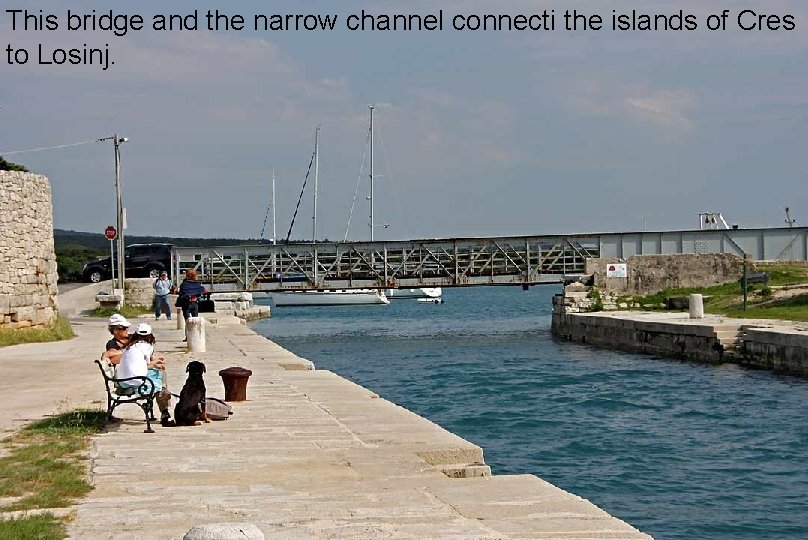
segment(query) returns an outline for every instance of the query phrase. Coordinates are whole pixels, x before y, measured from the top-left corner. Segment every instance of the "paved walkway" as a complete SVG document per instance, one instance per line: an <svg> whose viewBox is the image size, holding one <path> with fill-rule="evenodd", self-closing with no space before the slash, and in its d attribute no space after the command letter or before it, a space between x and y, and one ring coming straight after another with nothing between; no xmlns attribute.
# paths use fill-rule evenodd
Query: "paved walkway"
<svg viewBox="0 0 808 540"><path fill-rule="evenodd" d="M270 538L649 538L585 500L561 490L532 475L488 476L480 448L328 371L310 370L309 363L226 317L208 326L208 353L187 355L172 321L156 321L157 351L168 353L169 385L175 393L182 387L185 364L192 358L206 362L208 395L224 396L218 369L238 365L254 370L248 389L248 401L234 404L235 415L229 420L196 427L156 428L156 434L146 434L139 409L129 404L115 411L125 419L94 439L90 453L91 475L95 490L79 504L69 532L72 538L179 538L194 525L227 522L254 522ZM0 351L0 375L23 376L26 359L37 364L38 375L49 375L30 397L24 418L55 411L67 381L82 394L77 403L103 399L100 376L91 360L97 356L105 338L103 322L81 322L78 339L58 345L17 347ZM43 352L50 356L46 361L35 357Z"/></svg>

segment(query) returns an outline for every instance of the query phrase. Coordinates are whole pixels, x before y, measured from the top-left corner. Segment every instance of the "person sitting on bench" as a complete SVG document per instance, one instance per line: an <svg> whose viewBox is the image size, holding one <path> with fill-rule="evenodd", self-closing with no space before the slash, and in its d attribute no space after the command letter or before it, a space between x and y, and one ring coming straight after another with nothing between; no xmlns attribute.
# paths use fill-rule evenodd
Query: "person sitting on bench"
<svg viewBox="0 0 808 540"><path fill-rule="evenodd" d="M164 384L165 368L165 360L162 356L158 357L154 355L154 345L156 341L153 335L151 326L146 323L140 323L135 333L131 335L128 343L121 356L117 371L117 379L142 376L148 377L154 385L155 397L158 407L161 412L161 425L165 426L170 425L171 421L169 410L171 394ZM120 383L120 387L128 387L136 391L140 384L136 381L125 381Z"/></svg>
<svg viewBox="0 0 808 540"><path fill-rule="evenodd" d="M131 325L126 318L121 315L116 313L109 318L108 325L108 329L113 337L106 344L105 351L102 355L102 360L106 360L110 365L115 366L119 364L124 350L129 342L129 337L128 330ZM114 375L114 368L111 372L111 376Z"/></svg>

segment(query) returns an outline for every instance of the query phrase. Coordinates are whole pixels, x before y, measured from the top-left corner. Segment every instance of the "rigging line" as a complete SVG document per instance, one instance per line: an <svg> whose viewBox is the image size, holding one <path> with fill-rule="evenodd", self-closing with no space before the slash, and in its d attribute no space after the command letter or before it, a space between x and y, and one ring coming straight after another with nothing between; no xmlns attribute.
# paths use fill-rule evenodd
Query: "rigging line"
<svg viewBox="0 0 808 540"><path fill-rule="evenodd" d="M404 231L405 236L408 238L412 238L409 229L407 220L405 220L400 201L397 192L386 150L382 136L381 130L377 128L382 149L382 153L384 157L385 166L387 171L391 188L398 212L400 222Z"/></svg>
<svg viewBox="0 0 808 540"><path fill-rule="evenodd" d="M267 222L271 207L275 204L275 203L274 199L270 204L268 204L266 212L261 231L259 239L259 241L263 241Z"/></svg>
<svg viewBox="0 0 808 540"><path fill-rule="evenodd" d="M304 193L307 182L313 166L316 153L316 148L312 155L308 169L306 173L300 195L296 205L295 209L290 225L285 242L288 243L290 238L291 234L299 209Z"/></svg>
<svg viewBox="0 0 808 540"><path fill-rule="evenodd" d="M0 155L13 155L17 154L37 152L47 150L56 149L60 149L72 147L99 142L100 142L100 139L91 140L74 143L59 145L29 149L22 150L6 151L0 151Z"/></svg>
<svg viewBox="0 0 808 540"><path fill-rule="evenodd" d="M346 242L349 230L351 224L352 216L357 198L358 192L362 177L365 162L368 150L368 143L370 136L370 132L368 129L368 134L365 141L363 157L362 158L354 194L352 203L350 209L346 227L343 242Z"/></svg>

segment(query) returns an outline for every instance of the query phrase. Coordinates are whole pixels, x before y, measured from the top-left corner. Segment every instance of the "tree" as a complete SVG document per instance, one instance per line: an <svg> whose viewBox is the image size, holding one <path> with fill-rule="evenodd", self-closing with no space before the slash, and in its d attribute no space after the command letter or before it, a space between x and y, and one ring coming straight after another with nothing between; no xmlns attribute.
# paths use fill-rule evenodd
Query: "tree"
<svg viewBox="0 0 808 540"><path fill-rule="evenodd" d="M0 171L13 171L28 172L27 168L21 165L11 162L7 161L0 155Z"/></svg>

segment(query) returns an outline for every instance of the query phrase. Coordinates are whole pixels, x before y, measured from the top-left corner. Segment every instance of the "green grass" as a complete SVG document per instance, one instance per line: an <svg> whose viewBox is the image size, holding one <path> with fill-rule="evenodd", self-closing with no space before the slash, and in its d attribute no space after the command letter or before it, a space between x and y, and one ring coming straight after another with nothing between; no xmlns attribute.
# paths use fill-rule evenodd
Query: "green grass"
<svg viewBox="0 0 808 540"><path fill-rule="evenodd" d="M27 426L4 442L10 453L0 459L0 497L19 497L16 501L1 507L0 511L26 510L38 508L59 508L68 506L76 499L92 490L86 479L86 468L81 452L87 447L89 436L102 430L106 414L101 411L75 411L39 421Z"/></svg>
<svg viewBox="0 0 808 540"><path fill-rule="evenodd" d="M759 263L755 265L755 271L760 272L769 272L769 285L778 286L804 284L808 283L808 263Z"/></svg>
<svg viewBox="0 0 808 540"><path fill-rule="evenodd" d="M105 413L101 411L74 411L38 421L27 426L3 442L9 453L0 459L0 497L13 497L18 500L0 507L0 512L66 507L92 489L86 478L86 465L81 453L87 447L90 436L101 431L104 425ZM67 536L66 521L48 512L39 515L10 519L0 519L0 539L62 539Z"/></svg>
<svg viewBox="0 0 808 540"><path fill-rule="evenodd" d="M47 513L46 514L6 520L0 520L0 537L6 540L61 540L67 536L66 526L64 522L60 520L51 514Z"/></svg>
<svg viewBox="0 0 808 540"><path fill-rule="evenodd" d="M153 314L155 310L151 307L143 306L135 306L125 305L120 308L104 308L98 307L85 314L91 317L95 317L106 318L116 313L119 313L127 318L135 318L145 314Z"/></svg>
<svg viewBox="0 0 808 540"><path fill-rule="evenodd" d="M808 294L801 295L777 301L770 302L763 305L748 305L747 310L743 310L741 305L736 305L724 310L724 314L731 317L744 318L776 319L798 321L808 321Z"/></svg>
<svg viewBox="0 0 808 540"><path fill-rule="evenodd" d="M56 321L50 326L38 328L24 328L20 329L0 328L0 347L29 343L35 343L57 341L73 338L75 335L69 322L66 318L58 317Z"/></svg>
<svg viewBox="0 0 808 540"><path fill-rule="evenodd" d="M634 303L638 303L642 305L655 306L666 303L667 298L683 296L688 296L691 294L700 294L711 297L705 301L705 306L711 302L715 302L719 299L741 294L741 289L739 283L728 283L726 284L703 288L673 288L664 290L654 294L643 296L622 296L618 298L618 302Z"/></svg>

